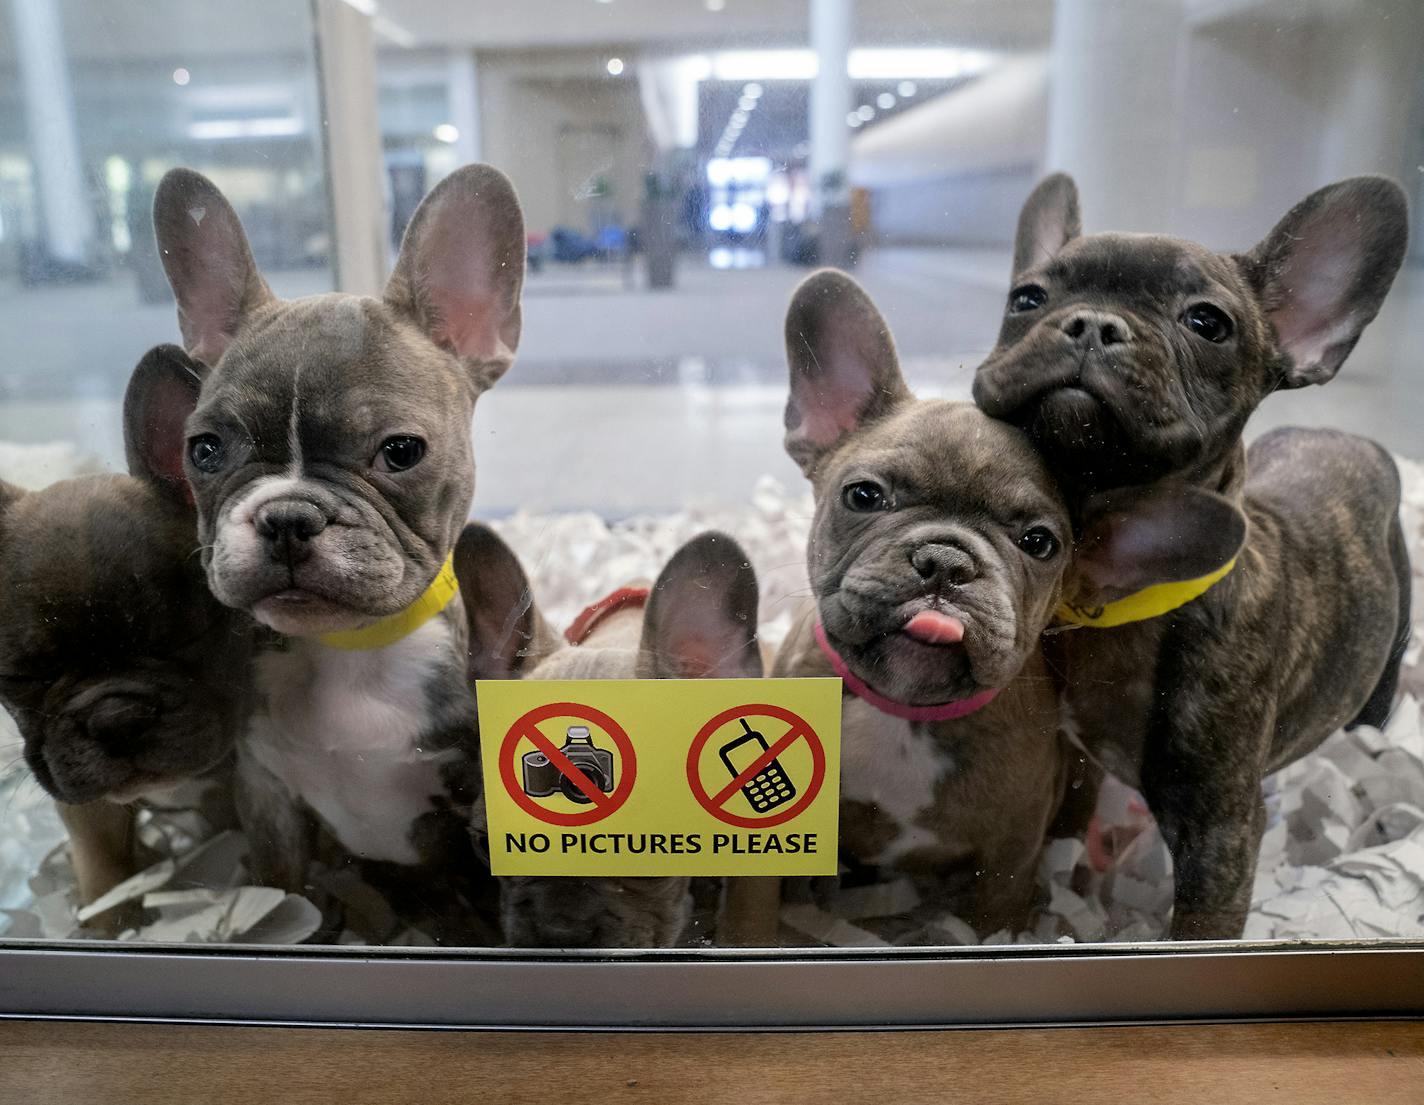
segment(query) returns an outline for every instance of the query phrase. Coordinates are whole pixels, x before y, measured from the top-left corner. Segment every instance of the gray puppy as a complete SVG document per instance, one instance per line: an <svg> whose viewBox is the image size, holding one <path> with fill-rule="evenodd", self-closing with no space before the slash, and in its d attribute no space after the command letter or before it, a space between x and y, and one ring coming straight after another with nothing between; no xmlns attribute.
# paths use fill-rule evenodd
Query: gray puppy
<svg viewBox="0 0 1424 1105"><path fill-rule="evenodd" d="M760 678L764 672L756 635L758 594L755 575L742 548L728 535L709 531L689 541L674 554L652 586L644 609L625 608L598 622L583 642L571 648L556 641L536 612L524 573L512 551L486 526L468 525L457 550L457 571L476 582L466 590L471 629L471 674L482 679ZM674 946L685 933L692 905L690 877L510 877L500 877L501 920L506 942L515 947L591 947L651 948ZM477 816L474 830L478 838L485 831Z"/></svg>
<svg viewBox="0 0 1424 1105"><path fill-rule="evenodd" d="M887 324L857 283L828 269L809 277L794 294L785 322L791 389L786 412L786 448L812 482L817 503L807 554L814 608L807 611L783 645L773 670L775 676L840 675L844 681L840 851L853 864L912 876L930 914L955 913L983 935L1026 923L1045 832L1063 797L1068 761L1058 736L1057 693L1042 659L1039 638L1053 616L1072 551L1068 511L1050 474L1023 434L965 403L916 399L905 385Z"/></svg>
<svg viewBox="0 0 1424 1105"><path fill-rule="evenodd" d="M6 596L5 616L0 621L0 702L11 712L23 737L25 760L44 789L57 799L67 828L81 899L89 903L136 870L132 802L212 771L227 760L250 708L248 620L212 600L197 553L195 513L182 477L183 413L197 400L198 378L190 359L176 346L159 346L145 355L133 373L125 399L125 437L131 475L80 476L28 493L0 482L0 593Z"/></svg>
<svg viewBox="0 0 1424 1105"><path fill-rule="evenodd" d="M1075 185L1061 174L1040 183L1021 214L1015 249L1014 284L998 345L978 371L973 393L985 411L1025 428L1073 493L1082 550L1067 621L1090 626L1060 636L1068 716L1086 746L1116 775L1143 790L1173 854L1176 883L1173 937L1223 938L1241 935L1265 818L1260 778L1313 748L1342 723L1382 724L1390 709L1409 625L1409 568L1398 518L1399 480L1389 457L1371 443L1337 432L1290 430L1268 435L1246 452L1241 433L1252 411L1271 391L1329 381L1379 309L1405 253L1407 212L1401 189L1383 178L1359 177L1329 186L1304 199L1249 253L1223 255L1172 237L1113 234L1081 235ZM1180 585L1153 605L1143 589L1166 580ZM1180 571L1164 571L1163 557L1176 558Z"/></svg>
<svg viewBox="0 0 1424 1105"><path fill-rule="evenodd" d="M186 345L206 369L198 405L187 424L186 476L196 495L203 560L213 595L285 637L258 660L259 709L239 749L239 798L259 879L289 889L302 888L314 812L351 855L392 864L467 863L466 813L476 781L474 697L465 675L465 620L448 561L468 513L475 479L470 430L475 401L509 368L519 339L525 238L519 205L506 177L487 166L469 166L443 179L417 210L382 298L335 294L279 301L259 275L235 213L211 182L188 169L169 172L155 195L155 222Z"/></svg>

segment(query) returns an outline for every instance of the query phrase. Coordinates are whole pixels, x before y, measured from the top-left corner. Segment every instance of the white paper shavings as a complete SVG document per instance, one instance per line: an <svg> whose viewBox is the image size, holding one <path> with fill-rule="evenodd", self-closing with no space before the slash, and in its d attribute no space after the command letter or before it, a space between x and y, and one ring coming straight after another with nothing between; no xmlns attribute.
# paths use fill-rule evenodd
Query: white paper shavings
<svg viewBox="0 0 1424 1105"><path fill-rule="evenodd" d="M811 942L838 947L888 947L889 942L811 903L794 903L782 906L781 919L785 925Z"/></svg>
<svg viewBox="0 0 1424 1105"><path fill-rule="evenodd" d="M74 939L112 937L120 940L174 943L240 943L273 944L298 943L310 937L321 924L321 912L307 899L268 887L240 885L245 873L240 863L247 845L240 833L225 830L180 858L165 858L132 876L86 907L75 909L76 894L64 844L59 846L42 862L39 874L31 882L35 896L26 908L7 910L9 923L5 936ZM137 918L138 924L113 933L85 927L83 923L116 908L126 908L122 916Z"/></svg>
<svg viewBox="0 0 1424 1105"><path fill-rule="evenodd" d="M727 532L741 544L757 570L760 599L760 633L763 643L774 648L783 640L794 619L798 600L810 594L804 552L815 506L808 490L789 491L774 478L763 477L754 489L749 507L694 508L676 515L634 518L611 524L590 513L539 516L519 514L490 524L518 554L529 576L541 610L552 625L562 630L587 606L634 579L652 580L681 545L709 528Z"/></svg>
<svg viewBox="0 0 1424 1105"><path fill-rule="evenodd" d="M1424 732L1419 701L1406 694L1383 733L1370 728L1334 734L1318 751L1271 777L1267 794L1269 822L1260 857L1246 937L1257 939L1361 939L1420 935L1424 930Z"/></svg>

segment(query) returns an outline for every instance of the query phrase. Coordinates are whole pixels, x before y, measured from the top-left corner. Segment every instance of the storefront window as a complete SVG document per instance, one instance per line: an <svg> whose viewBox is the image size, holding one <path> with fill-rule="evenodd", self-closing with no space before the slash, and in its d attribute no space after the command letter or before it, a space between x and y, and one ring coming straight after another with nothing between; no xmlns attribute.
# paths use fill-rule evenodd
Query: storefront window
<svg viewBox="0 0 1424 1105"><path fill-rule="evenodd" d="M1343 941L1362 955L1424 938L1424 682L1411 599L1424 549L1417 336L1424 234L1424 11L1407 0L1335 7L1259 0L1036 0L1000 5L828 0L435 4L426 0L198 5L11 0L0 22L0 750L0 942L12 957L79 947L131 958L165 944L276 947L360 970L339 948L399 948L512 970L515 960L624 970L597 1021L640 1020L637 973L665 962L849 968L891 1001L901 972L1040 963L1191 973L1191 940L1245 949ZM743 1022L816 1021L746 995ZM1033 1019L1031 995L995 1019Z"/></svg>

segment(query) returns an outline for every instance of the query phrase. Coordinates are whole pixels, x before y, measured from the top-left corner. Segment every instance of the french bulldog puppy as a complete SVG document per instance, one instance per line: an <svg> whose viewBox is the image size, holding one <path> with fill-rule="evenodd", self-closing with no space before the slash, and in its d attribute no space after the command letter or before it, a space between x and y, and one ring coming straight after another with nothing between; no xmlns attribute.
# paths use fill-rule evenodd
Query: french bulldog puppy
<svg viewBox="0 0 1424 1105"><path fill-rule="evenodd" d="M456 557L457 571L478 583L465 588L471 624L471 673L481 679L760 678L764 672L756 635L758 591L755 575L742 548L728 535L711 531L694 538L675 553L650 589L643 610L629 605L600 620L577 647L556 642L533 606L526 577L514 554L491 530L472 522L462 535ZM675 946L687 926L692 903L690 877L553 877L509 876L500 878L501 920L506 942L513 947L650 948ZM477 819L473 831L484 832Z"/></svg>
<svg viewBox="0 0 1424 1105"><path fill-rule="evenodd" d="M196 401L199 380L193 364L177 346L159 346L145 355L134 371L124 401L124 428L130 475L97 475L65 480L28 493L0 482L0 591L7 603L0 624L0 702L13 715L24 741L24 758L40 785L55 798L70 836L72 861L84 905L136 872L133 802L225 765L250 709L249 621L211 598L197 553L196 519L181 472L185 443L181 410Z"/></svg>
<svg viewBox="0 0 1424 1105"><path fill-rule="evenodd" d="M1040 635L1052 618L1072 551L1069 515L1057 487L1024 435L966 403L916 399L905 386L888 326L864 291L846 275L827 269L808 278L794 294L785 323L791 390L786 411L786 449L813 484L816 506L807 555L813 602L778 653L773 676L841 676L844 682L842 724L841 851L852 865L909 875L930 913L954 912L982 935L1026 924L1044 834L1063 797L1068 759L1058 734L1057 693L1040 651Z"/></svg>
<svg viewBox="0 0 1424 1105"><path fill-rule="evenodd" d="M1219 254L1175 237L1081 233L1076 188L1059 174L1042 182L1022 210L1015 246L1013 288L997 346L977 373L973 394L984 411L1026 429L1070 494L1081 549L1067 608L1077 627L1054 638L1066 678L1066 715L1087 749L1123 780L1142 789L1172 851L1176 883L1172 937L1229 939L1243 930L1264 821L1261 778L1312 749L1342 723L1382 724L1390 709L1409 624L1409 568L1398 519L1399 483L1393 464L1378 447L1346 434L1294 430L1268 435L1247 452L1241 434L1250 414L1271 391L1330 381L1379 309L1405 253L1407 212L1401 189L1383 178L1358 177L1320 189L1293 208L1262 242L1244 254ZM1177 598L1142 609L1147 586L1175 580Z"/></svg>
<svg viewBox="0 0 1424 1105"><path fill-rule="evenodd" d="M200 400L188 420L184 471L196 498L203 564L213 595L284 638L257 660L258 709L238 748L238 804L251 840L254 872L263 882L293 891L303 888L314 814L352 856L407 868L434 863L468 868L467 813L477 781L475 703L466 674L466 624L449 559L469 511L474 482L470 423L477 398L509 369L519 339L525 238L519 204L505 176L478 164L445 177L417 209L381 299L339 293L279 301L261 278L234 210L209 180L187 169L170 171L155 194L155 227L188 352L203 366Z"/></svg>

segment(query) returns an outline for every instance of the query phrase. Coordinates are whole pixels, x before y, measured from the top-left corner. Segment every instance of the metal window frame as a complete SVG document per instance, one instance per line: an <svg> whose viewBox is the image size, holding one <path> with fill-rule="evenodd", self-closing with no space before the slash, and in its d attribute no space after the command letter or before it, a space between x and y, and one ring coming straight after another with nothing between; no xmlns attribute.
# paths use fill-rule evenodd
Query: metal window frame
<svg viewBox="0 0 1424 1105"><path fill-rule="evenodd" d="M61 944L12 940L0 948L0 1017L158 1020L175 1022L523 1029L792 1029L934 1027L1424 1016L1424 945L1413 943L1271 945L1189 944L790 951L532 954L505 949L257 948Z"/></svg>

